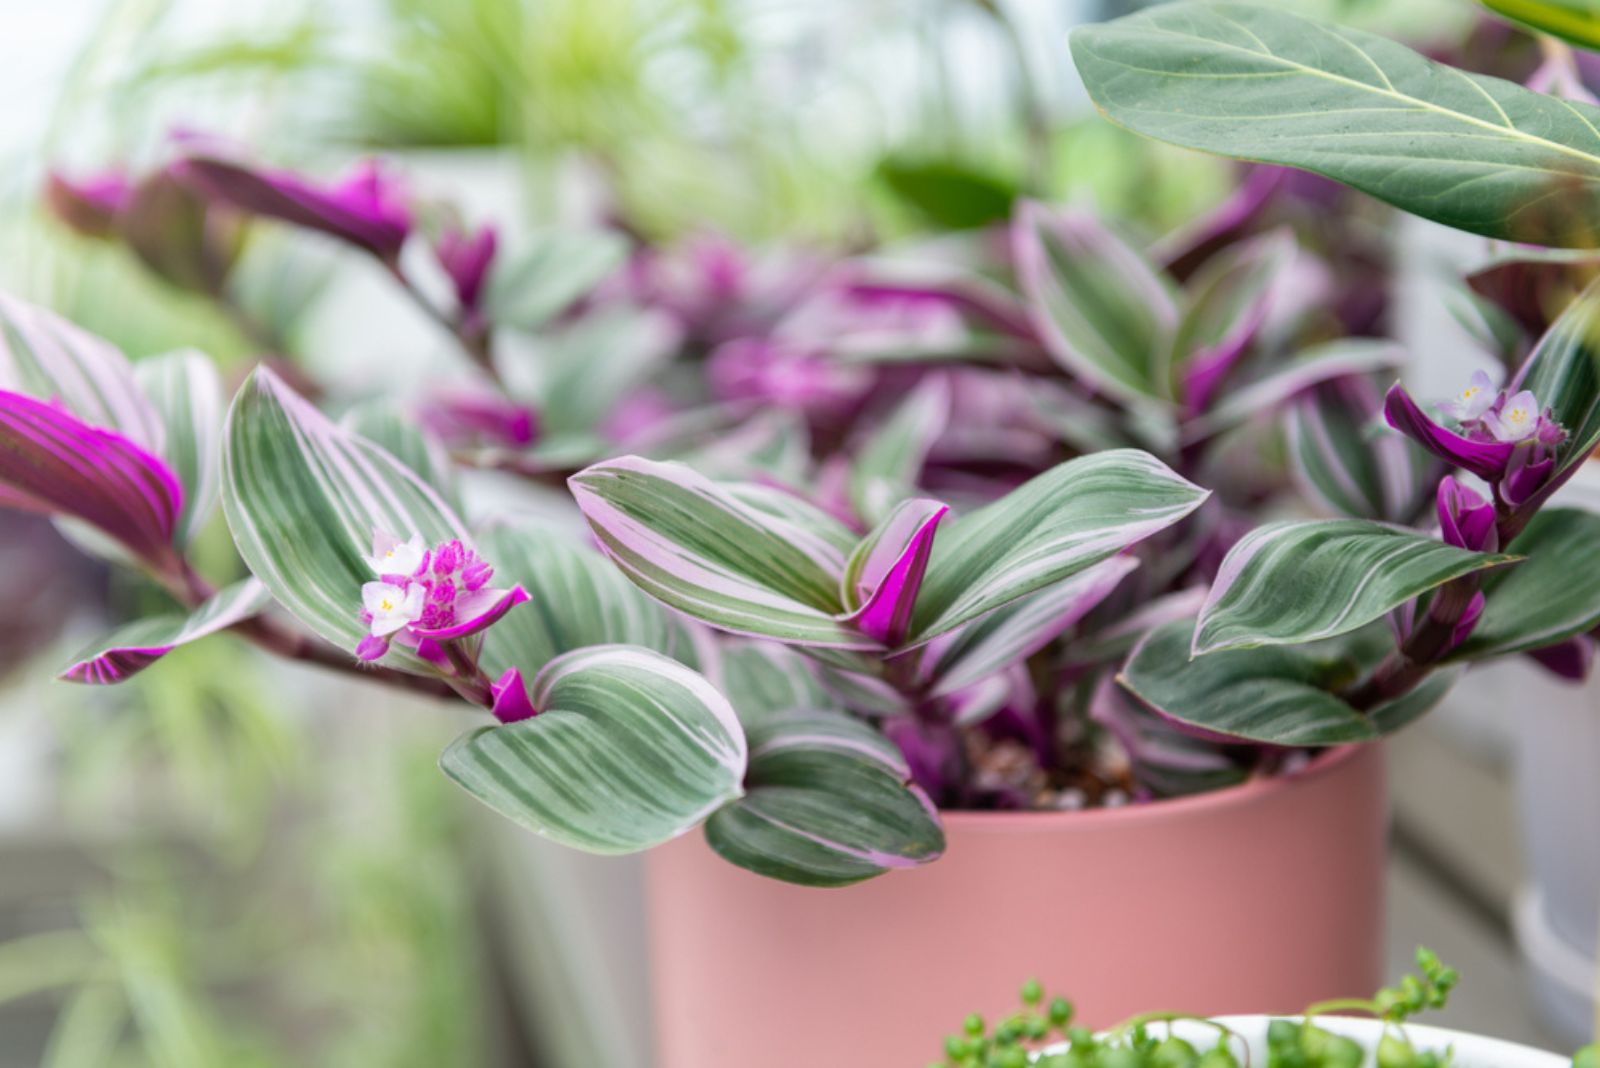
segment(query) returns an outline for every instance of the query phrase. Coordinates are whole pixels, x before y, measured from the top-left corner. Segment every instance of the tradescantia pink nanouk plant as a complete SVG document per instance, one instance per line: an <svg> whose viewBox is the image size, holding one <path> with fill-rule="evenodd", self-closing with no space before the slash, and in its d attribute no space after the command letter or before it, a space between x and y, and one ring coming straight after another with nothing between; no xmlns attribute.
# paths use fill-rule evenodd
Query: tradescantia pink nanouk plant
<svg viewBox="0 0 1600 1068"><path fill-rule="evenodd" d="M1435 416L1396 387L1402 353L1381 335L1384 273L1324 223L1348 206L1335 187L1257 168L1215 212L1155 241L1083 211L1032 204L969 240L843 257L792 249L758 253L711 236L657 248L611 233L543 234L522 243L425 199L376 162L335 183L321 183L189 140L149 175L51 181L48 200L65 223L88 238L126 243L162 279L211 299L263 351L226 410L216 368L196 352L138 362L40 309L0 301L0 505L53 515L86 546L135 567L168 592L171 612L129 622L79 655L61 674L76 683L119 683L183 644L228 630L278 654L459 703L480 720L442 755L446 775L504 816L562 843L605 854L643 850L700 826L722 857L761 874L811 885L842 885L940 856L939 808L1072 808L1195 793L1297 765L1308 747L1375 737L1425 711L1465 662L1525 651L1566 675L1585 669L1600 596L1585 580L1551 591L1565 555L1600 545L1593 517L1544 505L1600 435L1595 380L1581 373L1594 296L1575 304L1506 389L1479 377ZM344 247L382 268L456 343L464 360L414 397L331 398L284 326L252 308L232 266L263 227ZM590 539L517 518L488 474L566 491ZM187 545L218 499L247 576L219 590L195 570ZM1289 510L1338 516L1260 526L1259 516Z"/></svg>

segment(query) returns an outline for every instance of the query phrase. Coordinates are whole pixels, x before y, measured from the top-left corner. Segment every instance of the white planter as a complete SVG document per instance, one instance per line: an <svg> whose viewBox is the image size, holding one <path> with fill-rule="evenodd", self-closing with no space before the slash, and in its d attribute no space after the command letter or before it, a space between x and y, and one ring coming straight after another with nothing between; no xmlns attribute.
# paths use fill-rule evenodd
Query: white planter
<svg viewBox="0 0 1600 1068"><path fill-rule="evenodd" d="M1405 1029L1418 1051L1454 1049L1453 1068L1570 1068L1570 1058L1503 1041L1429 1026L1407 1025ZM1229 1016L1216 1019L1237 1035L1233 1049L1243 1064L1264 1065L1267 1053L1267 1029L1272 1018L1265 1016ZM1319 1016L1317 1025L1333 1033L1350 1037L1374 1052L1383 1032L1383 1024L1378 1020ZM1200 1048L1216 1043L1217 1029L1198 1021L1177 1021L1171 1031ZM1167 1033L1162 1025L1153 1025L1150 1030L1155 1034ZM1247 1049L1250 1060L1243 1060Z"/></svg>

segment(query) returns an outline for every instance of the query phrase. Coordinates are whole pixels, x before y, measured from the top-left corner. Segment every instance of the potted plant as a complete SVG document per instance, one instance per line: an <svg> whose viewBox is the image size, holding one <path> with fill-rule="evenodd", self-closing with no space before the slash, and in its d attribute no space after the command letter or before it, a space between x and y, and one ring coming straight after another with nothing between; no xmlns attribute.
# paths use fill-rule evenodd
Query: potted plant
<svg viewBox="0 0 1600 1068"><path fill-rule="evenodd" d="M940 1068L1024 1068L1031 1063L1044 1068L1236 1068L1262 1062L1269 1068L1418 1068L1591 1068L1600 1049L1591 1045L1570 1059L1501 1041L1409 1023L1421 1011L1444 1008L1459 976L1427 949L1418 949L1418 973L1368 999L1341 999L1309 1007L1301 1017L1240 1016L1208 1019L1164 1012L1145 1013L1098 1034L1073 1024L1076 1008L1064 998L1046 999L1038 981L1028 981L1021 990L1022 1010L999 1021L991 1031L980 1014L969 1015L958 1033L946 1037ZM1066 1041L1050 1045L1056 1034Z"/></svg>
<svg viewBox="0 0 1600 1068"><path fill-rule="evenodd" d="M635 251L620 273L583 245L502 257L495 232L413 199L378 165L329 187L192 142L145 179L53 183L57 212L81 231L125 240L163 276L227 305L239 243L269 219L333 239L377 263L457 340L463 360L426 396L349 404L337 423L316 407L338 402L285 351L240 386L225 420L217 374L195 354L141 361L136 375L119 353L35 307L5 302L3 502L48 514L165 588L174 610L106 637L64 670L74 682L115 683L181 644L227 628L277 653L457 702L480 718L441 758L445 773L497 812L556 841L603 854L648 850L663 1064L810 1063L866 1041L886 1064L913 1054L921 1022L882 1001L911 974L945 974L918 1009L942 1014L999 992L1019 967L995 947L995 917L1029 917L1010 951L1068 961L1060 978L1096 989L1084 1019L1106 1023L1155 997L1212 1011L1299 1003L1375 980L1381 911L1383 780L1372 740L1420 714L1448 688L1453 660L1536 648L1600 601L1582 582L1551 601L1547 562L1591 536L1589 516L1536 511L1588 434L1593 385L1566 374L1594 302L1585 298L1550 329L1530 381L1552 413L1492 388L1465 435L1436 425L1402 392L1389 395L1395 432L1371 427L1400 357L1336 297L1357 284L1285 230L1257 230L1285 176L1253 175L1216 215L1154 247L1084 213L1024 204L1001 234L865 260L753 259L723 241ZM197 573L186 548L217 494L248 577L222 587ZM1132 938L1228 965L1203 975L1118 967ZM569 539L517 513L567 487L595 542ZM1302 497L1352 518L1246 530ZM1463 461L1505 487L1491 505L1440 470ZM830 1014L840 1030L773 1039L797 1009ZM1546 539L1526 564L1495 549L1516 539ZM1491 438L1521 412L1529 441ZM1398 524L1432 522L1437 499L1444 540ZM1291 462L1260 463L1281 433ZM1397 647L1377 621L1389 613L1405 638Z"/></svg>

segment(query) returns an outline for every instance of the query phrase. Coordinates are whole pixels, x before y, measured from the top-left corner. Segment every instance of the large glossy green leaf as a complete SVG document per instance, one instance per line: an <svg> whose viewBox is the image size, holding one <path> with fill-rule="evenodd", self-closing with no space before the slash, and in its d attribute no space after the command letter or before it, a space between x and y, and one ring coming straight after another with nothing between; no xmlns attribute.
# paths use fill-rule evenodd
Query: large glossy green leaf
<svg viewBox="0 0 1600 1068"><path fill-rule="evenodd" d="M1083 211L1058 212L1030 202L1022 207L1013 226L1013 241L1018 273L1036 328L1059 363L1090 386L1127 401L1146 404L1167 394L1166 383L1161 381L1179 314L1171 284L1137 247Z"/></svg>
<svg viewBox="0 0 1600 1068"><path fill-rule="evenodd" d="M1593 0L1482 0L1483 5L1499 14L1540 32L1561 38L1588 49L1600 49L1600 4Z"/></svg>
<svg viewBox="0 0 1600 1068"><path fill-rule="evenodd" d="M429 545L453 538L468 539L464 526L441 497L404 465L379 447L335 425L263 367L248 378L233 401L224 432L222 495L225 516L244 562L279 603L315 634L352 653L368 630L359 619L361 586L375 577L365 559L372 549L374 528L405 539L419 533ZM395 644L385 659L387 664L425 673L431 669L411 652Z"/></svg>
<svg viewBox="0 0 1600 1068"><path fill-rule="evenodd" d="M944 836L931 802L917 787L908 784L909 773L898 750L878 732L841 713L811 712L782 715L750 730L749 794L715 813L706 824L706 840L723 859L759 874L807 886L836 887L936 859L944 850Z"/></svg>
<svg viewBox="0 0 1600 1068"><path fill-rule="evenodd" d="M1376 625L1327 641L1304 645L1225 651L1193 660L1188 655L1195 634L1193 621L1176 621L1152 630L1136 647L1118 679L1125 688L1163 716L1218 735L1278 745L1319 746L1371 740L1404 726L1432 707L1455 680L1455 671L1437 672L1404 697L1363 714L1336 696L1375 668L1394 645L1387 626Z"/></svg>
<svg viewBox="0 0 1600 1068"><path fill-rule="evenodd" d="M1600 626L1600 567L1593 566L1600 558L1600 515L1568 507L1541 510L1507 550L1527 558L1515 567L1490 577L1485 585L1486 602L1483 614L1469 637L1454 654L1459 659L1484 659L1546 647Z"/></svg>
<svg viewBox="0 0 1600 1068"><path fill-rule="evenodd" d="M841 525L789 495L761 488L720 486L681 464L624 457L589 467L569 480L572 492L608 555L627 576L655 599L723 630L808 644L867 649L875 645L841 621L840 581L847 553L857 540Z"/></svg>
<svg viewBox="0 0 1600 1068"><path fill-rule="evenodd" d="M1456 71L1383 38L1267 7L1230 3L1181 2L1165 4L1108 24L1074 30L1071 53L1095 103L1110 119L1147 136L1220 154L1305 169L1343 182L1424 218L1490 237L1557 246L1593 246L1600 237L1600 109L1539 94L1504 80Z"/></svg>
<svg viewBox="0 0 1600 1068"><path fill-rule="evenodd" d="M218 496L224 399L221 380L213 360L192 348L142 360L134 367L137 381L157 411L165 429L164 455L183 487L184 499L177 535L180 545L192 539L210 517Z"/></svg>
<svg viewBox="0 0 1600 1068"><path fill-rule="evenodd" d="M997 502L946 523L935 540L923 585L917 599L910 641L924 642L1038 590L1062 581L1183 519L1202 504L1209 493L1183 479L1155 458L1138 450L1111 450L1066 462L1034 478Z"/></svg>
<svg viewBox="0 0 1600 1068"><path fill-rule="evenodd" d="M513 666L530 678L557 656L590 646L609 644L640 646L668 655L690 667L700 667L700 658L691 626L645 595L598 552L555 531L524 525L503 525L479 536L479 552L495 567L497 586L521 585L530 595L529 602L497 623L485 636L484 663L494 677Z"/></svg>
<svg viewBox="0 0 1600 1068"><path fill-rule="evenodd" d="M1399 527L1357 520L1271 522L1249 533L1233 547L1223 561L1195 628L1193 655L1202 656L1228 649L1313 642L1356 630L1454 578L1515 561L1515 556L1469 552Z"/></svg>
<svg viewBox="0 0 1600 1068"><path fill-rule="evenodd" d="M643 648L612 645L569 652L548 664L528 688L536 716L513 724L479 729L456 739L441 756L442 771L466 791L508 819L557 842L594 853L619 854L645 849L683 834L725 804L740 797L747 760L745 736L728 701L699 674L667 657Z"/></svg>

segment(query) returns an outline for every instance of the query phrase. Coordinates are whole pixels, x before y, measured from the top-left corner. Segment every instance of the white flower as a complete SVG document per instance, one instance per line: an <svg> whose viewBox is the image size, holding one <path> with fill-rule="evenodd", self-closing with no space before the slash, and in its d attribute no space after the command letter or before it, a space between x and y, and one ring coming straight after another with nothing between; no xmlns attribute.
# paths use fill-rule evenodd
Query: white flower
<svg viewBox="0 0 1600 1068"><path fill-rule="evenodd" d="M373 554L365 559L378 575L394 575L411 576L421 565L427 549L421 535L413 535L408 541L402 542L394 536L382 531L374 530Z"/></svg>
<svg viewBox="0 0 1600 1068"><path fill-rule="evenodd" d="M417 621L423 613L426 591L422 585L416 584L406 588L383 582L368 582L362 588L363 606L371 618L370 626L372 635L382 637L392 634Z"/></svg>
<svg viewBox="0 0 1600 1068"><path fill-rule="evenodd" d="M1518 442L1526 440L1537 433L1541 422L1541 410L1535 395L1525 390L1509 398L1499 410L1486 413L1483 418L1484 423L1499 442Z"/></svg>
<svg viewBox="0 0 1600 1068"><path fill-rule="evenodd" d="M1483 418L1497 400L1498 392L1492 380L1486 372L1479 370L1471 376L1466 387L1449 400L1440 405L1441 411L1463 423Z"/></svg>

